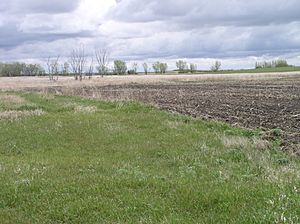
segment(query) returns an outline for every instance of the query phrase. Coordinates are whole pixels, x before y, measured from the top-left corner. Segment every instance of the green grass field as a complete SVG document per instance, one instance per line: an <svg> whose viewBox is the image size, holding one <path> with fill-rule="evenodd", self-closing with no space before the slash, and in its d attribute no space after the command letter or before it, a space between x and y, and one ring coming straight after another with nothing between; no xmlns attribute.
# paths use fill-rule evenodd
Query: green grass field
<svg viewBox="0 0 300 224"><path fill-rule="evenodd" d="M282 72L291 72L300 71L300 67L294 66L289 66L291 67L286 67L270 68L266 68L250 69L232 70L224 70L216 73L225 73L223 74L229 73L227 74L236 73L265 73ZM212 71L211 73L213 73Z"/></svg>
<svg viewBox="0 0 300 224"><path fill-rule="evenodd" d="M0 223L181 223L300 223L300 175L299 171L300 163L299 158L281 152L277 146L279 140L270 143L261 139L259 130L245 130L231 127L223 123L201 121L184 116L170 114L151 107L133 103L111 103L72 97L24 93L0 93Z"/></svg>
<svg viewBox="0 0 300 224"><path fill-rule="evenodd" d="M204 71L200 71L193 73L196 74L233 74L252 73L269 73L288 72L295 72L300 71L300 66L290 66L288 67L267 68L249 69L225 70L221 70L216 72L209 71L211 70ZM178 72L179 71L174 71L174 74L177 74Z"/></svg>

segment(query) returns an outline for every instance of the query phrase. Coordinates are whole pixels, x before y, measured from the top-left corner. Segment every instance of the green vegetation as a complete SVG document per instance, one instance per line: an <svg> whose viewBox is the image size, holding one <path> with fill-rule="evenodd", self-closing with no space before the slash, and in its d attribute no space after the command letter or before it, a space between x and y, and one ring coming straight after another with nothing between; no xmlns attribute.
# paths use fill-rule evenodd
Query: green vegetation
<svg viewBox="0 0 300 224"><path fill-rule="evenodd" d="M188 65L186 61L180 60L176 62L176 66L178 69L179 73L189 72L188 71Z"/></svg>
<svg viewBox="0 0 300 224"><path fill-rule="evenodd" d="M126 61L120 60L115 60L113 63L113 68L109 67L110 60L109 55L109 51L105 49L96 49L95 51L96 65L94 65L94 57L88 58L84 51L84 47L83 45L71 51L71 56L68 62L59 62L59 57L54 58L48 57L46 65L46 72L40 64L29 64L16 62L14 63L0 63L0 77L29 76L49 76L49 79L53 81L55 76L67 76L74 76L76 80L82 80L84 76L91 78L94 75L123 75L130 74L128 75L143 74L186 74L190 73L194 74L213 74L218 73L223 74L248 73L286 72L300 71L300 67L289 65L287 61L282 59L278 60L258 62L255 63L255 69L225 70L221 70L222 61L215 61L209 70L197 70L197 64L188 62L183 60L177 60L176 65L177 69L172 71L168 71L169 64L158 61L152 64L152 72L150 72L150 66L146 63L139 64L135 62L128 68ZM139 68L144 69L143 73L138 72Z"/></svg>
<svg viewBox="0 0 300 224"><path fill-rule="evenodd" d="M152 67L153 69L156 74L160 73L161 74L165 74L167 72L168 64L166 63L162 63L158 61L154 63L153 62Z"/></svg>
<svg viewBox="0 0 300 224"><path fill-rule="evenodd" d="M220 70L216 73L220 74L224 74L247 73L264 73L281 72L289 72L300 71L300 67L298 66L292 66L288 67L284 67L268 68L247 69L233 70ZM200 74L202 73L205 74L209 74L214 73L216 72L208 71L200 71L196 72Z"/></svg>
<svg viewBox="0 0 300 224"><path fill-rule="evenodd" d="M233 128L225 124L196 120L189 117L171 114L146 106L135 103L111 103L72 97L25 93L0 93L0 223L240 223L300 223L300 182L299 172L300 162L298 158L285 154L277 149L276 143L269 143L261 139L260 132Z"/></svg>
<svg viewBox="0 0 300 224"><path fill-rule="evenodd" d="M289 65L287 61L282 59L277 59L279 60L274 60L270 62L266 61L260 62L256 62L255 67L256 68L276 68L289 67L292 65Z"/></svg>
<svg viewBox="0 0 300 224"><path fill-rule="evenodd" d="M28 64L16 62L10 63L1 63L0 61L0 77L3 76L9 77L16 76L38 76L45 75L45 71L40 64Z"/></svg>
<svg viewBox="0 0 300 224"><path fill-rule="evenodd" d="M127 66L125 61L119 60L115 60L114 63L114 73L118 75L125 75L127 72Z"/></svg>
<svg viewBox="0 0 300 224"><path fill-rule="evenodd" d="M193 73L197 72L197 64L191 63L188 64L187 62L182 60L178 60L176 63L176 66L178 70L176 70L180 73Z"/></svg>

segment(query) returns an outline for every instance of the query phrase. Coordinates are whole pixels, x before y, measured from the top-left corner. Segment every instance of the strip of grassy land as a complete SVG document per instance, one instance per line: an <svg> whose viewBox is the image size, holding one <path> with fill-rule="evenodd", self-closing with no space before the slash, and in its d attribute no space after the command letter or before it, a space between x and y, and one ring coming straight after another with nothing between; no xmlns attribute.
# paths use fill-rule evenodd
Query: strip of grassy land
<svg viewBox="0 0 300 224"><path fill-rule="evenodd" d="M286 67L270 68L266 68L250 69L232 70L223 70L217 73L231 74L232 73L266 73L287 72L291 72L300 71L300 67L295 66L289 66L291 67ZM214 72L209 72L212 73Z"/></svg>
<svg viewBox="0 0 300 224"><path fill-rule="evenodd" d="M222 70L215 72L209 70L207 71L198 71L192 74L233 74L252 73L270 73L291 72L295 72L300 71L300 67L298 66L288 66L290 67L286 67L268 68L249 69L227 70ZM173 73L175 74L179 73L177 72L179 71L175 72Z"/></svg>
<svg viewBox="0 0 300 224"><path fill-rule="evenodd" d="M299 159L285 154L277 150L276 144L270 145L259 139L259 132L232 128L225 124L196 120L183 116L169 114L153 108L133 103L107 103L72 97L39 95L26 93L11 93L0 99L0 112L3 116L0 122L0 217L1 223L189 223L263 223L290 222L299 223L300 205ZM22 113L22 111L40 111L40 113Z"/></svg>

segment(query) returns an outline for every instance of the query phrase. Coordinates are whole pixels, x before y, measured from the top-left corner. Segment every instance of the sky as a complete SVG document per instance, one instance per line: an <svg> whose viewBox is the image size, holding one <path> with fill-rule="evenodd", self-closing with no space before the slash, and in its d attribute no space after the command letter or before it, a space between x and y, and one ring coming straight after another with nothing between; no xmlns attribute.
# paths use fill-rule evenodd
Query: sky
<svg viewBox="0 0 300 224"><path fill-rule="evenodd" d="M281 58L287 59L290 64L300 65L300 7L299 0L165 0L12 0L6 1L2 0L0 4L0 61L44 62L48 56L59 56L65 61L73 49L84 44L87 54L92 55L95 48L105 48L110 50L112 59L126 60L128 63L145 61L150 63L159 60L169 63L170 67L175 67L176 60L181 59L198 64L199 69L208 69L215 60L220 60L224 68L250 68L254 66L255 61L270 60Z"/></svg>

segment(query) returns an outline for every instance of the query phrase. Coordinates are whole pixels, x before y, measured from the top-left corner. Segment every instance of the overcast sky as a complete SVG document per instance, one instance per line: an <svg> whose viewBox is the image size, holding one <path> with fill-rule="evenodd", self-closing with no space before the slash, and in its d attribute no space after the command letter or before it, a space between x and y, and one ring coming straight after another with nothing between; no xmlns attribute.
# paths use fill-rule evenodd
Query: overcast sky
<svg viewBox="0 0 300 224"><path fill-rule="evenodd" d="M196 62L200 68L207 68L213 60L218 59L222 60L224 68L252 67L256 60L279 58L286 58L292 64L300 65L300 4L298 0L167 0L12 0L0 0L0 61L42 61L49 56L59 55L63 58L70 54L71 49L82 43L91 54L95 47L107 48L111 49L112 57L129 61L146 61L163 60L171 64L178 58Z"/></svg>

